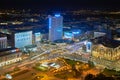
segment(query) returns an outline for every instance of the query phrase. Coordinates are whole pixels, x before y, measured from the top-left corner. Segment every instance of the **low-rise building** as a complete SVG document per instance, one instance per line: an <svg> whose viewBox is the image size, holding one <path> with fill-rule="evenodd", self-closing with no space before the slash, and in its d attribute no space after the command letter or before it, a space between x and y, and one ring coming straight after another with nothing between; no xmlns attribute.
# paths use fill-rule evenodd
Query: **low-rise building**
<svg viewBox="0 0 120 80"><path fill-rule="evenodd" d="M6 48L8 49L4 49L0 50L0 67L14 63L19 61L22 60L22 56L21 58L22 52L17 48Z"/></svg>
<svg viewBox="0 0 120 80"><path fill-rule="evenodd" d="M103 38L102 40L97 40L98 43L93 44L92 47L91 59L95 64L95 65L99 64L97 65L101 65L107 68L111 69L120 70L120 62L119 64L120 56L120 42L113 40Z"/></svg>

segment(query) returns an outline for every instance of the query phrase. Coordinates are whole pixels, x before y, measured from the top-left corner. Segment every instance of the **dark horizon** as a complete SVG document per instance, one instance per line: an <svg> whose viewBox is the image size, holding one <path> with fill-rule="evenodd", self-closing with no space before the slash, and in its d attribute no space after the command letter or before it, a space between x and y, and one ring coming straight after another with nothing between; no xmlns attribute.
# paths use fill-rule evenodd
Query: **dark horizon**
<svg viewBox="0 0 120 80"><path fill-rule="evenodd" d="M72 0L66 1L68 0L64 1L66 0L43 0L45 1L37 0L1 0L0 3L0 9L9 9L13 8L18 9L43 9L43 10L45 9L49 10L54 9L60 10L69 9L99 9L103 10L101 9L105 10L103 9L114 10L119 10L120 8L120 1L118 0L78 0L74 1L76 0Z"/></svg>

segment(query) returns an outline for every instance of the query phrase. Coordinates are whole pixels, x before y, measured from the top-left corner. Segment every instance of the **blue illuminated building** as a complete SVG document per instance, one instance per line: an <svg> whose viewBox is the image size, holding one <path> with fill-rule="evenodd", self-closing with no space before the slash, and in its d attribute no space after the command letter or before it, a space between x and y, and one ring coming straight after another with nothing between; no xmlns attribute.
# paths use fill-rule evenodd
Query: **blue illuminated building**
<svg viewBox="0 0 120 80"><path fill-rule="evenodd" d="M49 16L51 15L48 16L49 20L49 41L53 41L52 42L59 39L62 39L63 33L63 17L59 14L55 14L55 16Z"/></svg>
<svg viewBox="0 0 120 80"><path fill-rule="evenodd" d="M72 29L71 32L73 33L74 37L74 38L78 39L82 33L83 32L79 29Z"/></svg>
<svg viewBox="0 0 120 80"><path fill-rule="evenodd" d="M67 39L72 39L74 36L72 32L64 32L64 38Z"/></svg>
<svg viewBox="0 0 120 80"><path fill-rule="evenodd" d="M72 29L72 32L74 35L82 33L81 32L81 30L79 29Z"/></svg>

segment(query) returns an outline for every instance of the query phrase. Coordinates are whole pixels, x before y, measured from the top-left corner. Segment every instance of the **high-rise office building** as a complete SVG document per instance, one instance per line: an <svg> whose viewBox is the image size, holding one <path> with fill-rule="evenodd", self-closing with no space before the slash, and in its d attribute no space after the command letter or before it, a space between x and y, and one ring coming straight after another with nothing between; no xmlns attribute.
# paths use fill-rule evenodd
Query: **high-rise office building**
<svg viewBox="0 0 120 80"><path fill-rule="evenodd" d="M63 17L59 14L55 14L55 16L49 16L51 15L48 16L49 20L49 41L53 41L52 42L59 39L62 39L63 33Z"/></svg>

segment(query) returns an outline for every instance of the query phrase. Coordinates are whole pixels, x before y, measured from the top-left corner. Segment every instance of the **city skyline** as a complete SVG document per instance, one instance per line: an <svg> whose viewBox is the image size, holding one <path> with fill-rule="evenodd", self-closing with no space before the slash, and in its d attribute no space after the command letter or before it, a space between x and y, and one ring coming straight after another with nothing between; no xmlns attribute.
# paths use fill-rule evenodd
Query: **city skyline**
<svg viewBox="0 0 120 80"><path fill-rule="evenodd" d="M0 80L40 80L100 80L120 80L120 4L120 0L62 0L1 0L0 5Z"/></svg>

